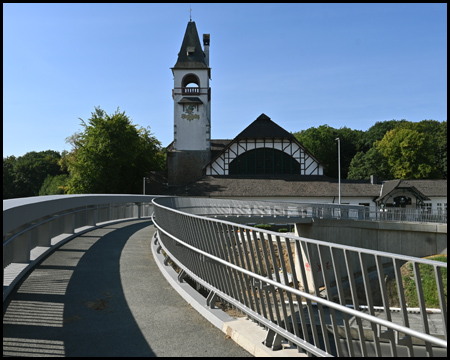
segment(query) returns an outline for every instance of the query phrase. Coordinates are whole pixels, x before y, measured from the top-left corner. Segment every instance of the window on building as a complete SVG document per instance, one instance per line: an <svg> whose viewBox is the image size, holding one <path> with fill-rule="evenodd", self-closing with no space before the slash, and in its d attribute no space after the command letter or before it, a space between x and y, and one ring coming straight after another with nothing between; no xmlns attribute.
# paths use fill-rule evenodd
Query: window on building
<svg viewBox="0 0 450 360"><path fill-rule="evenodd" d="M432 203L430 203L424 202L422 207L425 212L430 213L431 213L432 207Z"/></svg>
<svg viewBox="0 0 450 360"><path fill-rule="evenodd" d="M230 163L229 172L230 175L242 175L246 174L250 175L259 174L300 174L300 164L294 158L279 150L271 148L260 148L248 151L239 156Z"/></svg>

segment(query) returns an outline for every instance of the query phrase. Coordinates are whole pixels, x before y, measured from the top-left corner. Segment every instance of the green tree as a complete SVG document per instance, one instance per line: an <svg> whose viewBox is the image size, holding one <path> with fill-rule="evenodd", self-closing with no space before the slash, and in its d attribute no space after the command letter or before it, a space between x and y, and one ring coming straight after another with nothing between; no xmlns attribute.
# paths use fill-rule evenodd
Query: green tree
<svg viewBox="0 0 450 360"><path fill-rule="evenodd" d="M49 195L64 194L67 188L68 176L67 174L63 174L59 175L53 176L48 175L43 184L39 192L39 196L45 195Z"/></svg>
<svg viewBox="0 0 450 360"><path fill-rule="evenodd" d="M436 160L438 169L443 179L447 179L447 121L443 121L440 125L440 129L436 136L435 142L437 147L436 152Z"/></svg>
<svg viewBox="0 0 450 360"><path fill-rule="evenodd" d="M131 122L130 118L118 109L111 116L99 107L96 107L87 123L80 118L84 130L66 139L73 146L73 150L65 156L63 161L67 166L71 174L68 184L68 193L115 193L119 194L130 193L141 193L142 178L147 175L149 171L160 170L164 168L164 157L161 151L161 144L150 132L149 128L139 128Z"/></svg>
<svg viewBox="0 0 450 360"><path fill-rule="evenodd" d="M371 174L375 174L379 177L384 179L401 178L426 178L433 179L446 178L447 154L447 129L446 122L441 122L434 120L425 120L414 123L403 119L378 122L363 134L363 141L362 152L356 155L349 168L349 179L368 179ZM415 164L421 162L420 168ZM407 131L410 136L405 136ZM405 138L401 140L402 134ZM414 140L413 131L416 137Z"/></svg>
<svg viewBox="0 0 450 360"><path fill-rule="evenodd" d="M61 156L59 152L51 150L36 152L35 151L29 152L15 160L11 171L8 176L13 177L13 186L10 185L10 177L8 180L9 188L13 190L13 192L9 194L10 198L18 198L23 197L38 196L41 187L45 179L48 175L53 176L58 175L62 173L59 163ZM11 166L9 165L9 171Z"/></svg>
<svg viewBox="0 0 450 360"><path fill-rule="evenodd" d="M15 176L14 175L14 167L16 160L15 156L9 156L3 159L3 199L10 199L15 197L16 190L16 186L14 180Z"/></svg>
<svg viewBox="0 0 450 360"><path fill-rule="evenodd" d="M362 140L362 144L361 151L367 152L371 148L373 147L375 142L381 140L387 132L399 126L409 123L406 119L398 120L392 119L394 120L382 121L377 122L366 131L363 133Z"/></svg>
<svg viewBox="0 0 450 360"><path fill-rule="evenodd" d="M335 139L335 129L325 124L316 128L312 127L308 129L293 133L297 140L310 152L317 158L319 162L325 166L324 172L326 176L337 177L338 170L337 163L337 145Z"/></svg>
<svg viewBox="0 0 450 360"><path fill-rule="evenodd" d="M340 148L341 176L344 180L348 178L348 173L351 162L354 157L360 150L362 146L362 141L363 131L359 130L355 130L345 127L335 130L335 138L339 137L340 141Z"/></svg>
<svg viewBox="0 0 450 360"><path fill-rule="evenodd" d="M436 178L447 178L447 121L440 122L435 120L423 120L414 124L413 128L420 132L424 133L431 138L431 142L433 149L434 157L433 164L436 165L438 174L436 174Z"/></svg>
<svg viewBox="0 0 450 360"><path fill-rule="evenodd" d="M382 140L375 142L375 146L380 153L387 159L388 163L392 168L392 174L394 178L401 179L419 179L436 178L438 171L435 161L435 149L432 141L432 137L425 133L416 130L417 126L401 126L387 132Z"/></svg>
<svg viewBox="0 0 450 360"><path fill-rule="evenodd" d="M386 159L374 146L365 153L361 151L356 154L351 161L347 178L351 180L366 180L370 178L370 175L375 175L379 178L384 179L392 179L391 168L388 163Z"/></svg>
<svg viewBox="0 0 450 360"><path fill-rule="evenodd" d="M331 177L338 178L338 144L335 138L339 137L341 149L340 150L341 154L340 158L341 164L341 178L346 178L351 161L362 145L362 138L363 132L359 130L355 130L345 127L339 129L335 129L327 125L322 125L316 128L314 127L298 132L292 133L300 143L319 160L319 162L325 166L324 174Z"/></svg>

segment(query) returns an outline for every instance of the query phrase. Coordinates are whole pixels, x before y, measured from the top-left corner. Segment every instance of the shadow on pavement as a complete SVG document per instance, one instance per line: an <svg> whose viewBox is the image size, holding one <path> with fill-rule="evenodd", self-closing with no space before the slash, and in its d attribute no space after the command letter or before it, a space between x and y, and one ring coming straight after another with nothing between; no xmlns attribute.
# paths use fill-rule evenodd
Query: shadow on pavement
<svg viewBox="0 0 450 360"><path fill-rule="evenodd" d="M155 356L140 330L129 308L123 292L120 274L120 258L122 250L129 238L138 231L151 224L151 221L140 221L133 223L127 222L111 225L91 231L68 242L47 257L28 274L10 295L3 307L3 356L103 356Z"/></svg>

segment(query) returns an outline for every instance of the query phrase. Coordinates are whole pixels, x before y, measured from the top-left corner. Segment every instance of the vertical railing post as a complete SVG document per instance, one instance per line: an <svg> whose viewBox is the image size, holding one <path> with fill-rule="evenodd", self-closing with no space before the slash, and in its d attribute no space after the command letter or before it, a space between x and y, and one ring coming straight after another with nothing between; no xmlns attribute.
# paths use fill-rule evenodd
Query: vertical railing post
<svg viewBox="0 0 450 360"><path fill-rule="evenodd" d="M143 203L139 202L141 203L135 203L137 207L138 212L137 217L139 219L141 219L143 215L142 216L142 211Z"/></svg>

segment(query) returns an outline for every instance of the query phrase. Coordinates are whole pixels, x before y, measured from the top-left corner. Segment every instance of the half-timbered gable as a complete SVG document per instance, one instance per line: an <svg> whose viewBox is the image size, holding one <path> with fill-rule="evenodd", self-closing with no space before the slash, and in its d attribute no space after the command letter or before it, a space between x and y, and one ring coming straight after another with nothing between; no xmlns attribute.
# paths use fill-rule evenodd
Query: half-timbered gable
<svg viewBox="0 0 450 360"><path fill-rule="evenodd" d="M297 141L295 137L275 123L268 117L264 114L262 114L223 149L205 168L205 175L257 175L288 174L311 175L323 175L323 165Z"/></svg>

